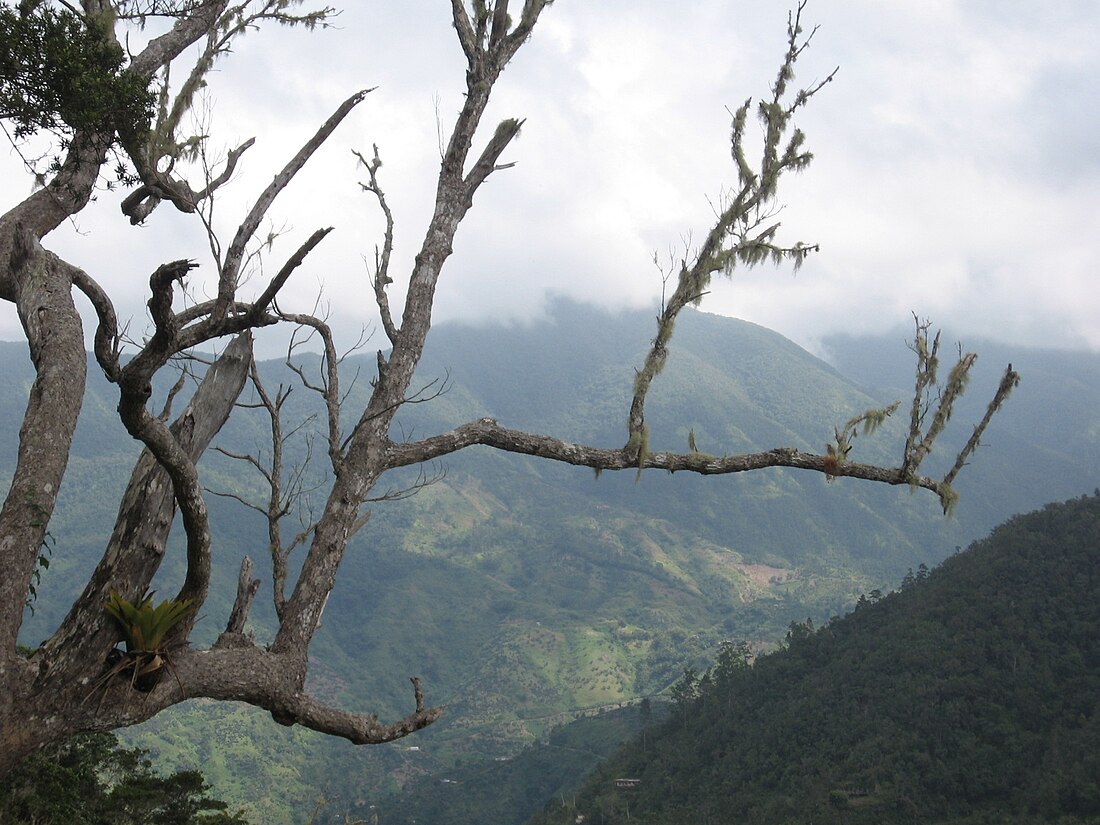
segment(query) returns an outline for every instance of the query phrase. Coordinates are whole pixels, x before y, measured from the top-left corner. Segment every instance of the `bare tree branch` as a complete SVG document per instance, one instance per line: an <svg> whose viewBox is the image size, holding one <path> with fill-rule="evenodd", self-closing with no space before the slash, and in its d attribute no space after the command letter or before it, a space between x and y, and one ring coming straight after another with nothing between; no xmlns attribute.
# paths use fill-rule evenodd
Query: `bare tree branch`
<svg viewBox="0 0 1100 825"><path fill-rule="evenodd" d="M140 224L148 217L165 196L169 196L180 211L191 212L202 202L211 197L215 190L229 181L234 173L241 155L255 144L255 138L251 138L229 152L222 172L210 180L202 190L195 192L182 181L172 181L168 183L166 177L151 172L148 176L157 178L158 182L154 184L145 183L137 188L122 201L121 210L129 219L132 225Z"/></svg>
<svg viewBox="0 0 1100 825"><path fill-rule="evenodd" d="M502 168L506 168L510 165L498 166L497 161L504 150L518 134L523 124L522 120L510 119L501 122L498 126L494 135L469 173L466 178L466 184L472 194L492 172Z"/></svg>
<svg viewBox="0 0 1100 825"><path fill-rule="evenodd" d="M316 230L298 249L290 259L286 262L261 295L254 303L250 312L258 320L266 311L294 271L303 263L306 256L332 231L332 227Z"/></svg>
<svg viewBox="0 0 1100 825"><path fill-rule="evenodd" d="M379 155L377 145L373 145L373 157L369 162L360 152L352 151L360 164L368 171L369 183L360 185L363 190L374 194L385 218L385 226L383 242L381 250L376 249L375 269L372 284L384 331L391 344L396 346L399 332L393 321L386 289L394 280L388 275L393 247L394 218L378 181L377 173L382 164Z"/></svg>
<svg viewBox="0 0 1100 825"><path fill-rule="evenodd" d="M172 175L176 162L206 140L204 135L181 139L177 135L183 115L191 108L196 93L204 87L208 75L219 58L229 52L233 43L240 35L264 22L275 22L285 25L325 26L335 10L328 6L302 14L288 13L284 0L265 0L259 3L243 2L233 5L223 0L219 2L201 2L194 9L178 10L167 15L177 18L172 31L152 42L131 64L129 70L146 77L163 72L157 117L148 132L126 147L143 184L123 202L122 211L134 224L142 222L164 198L182 212L194 212L197 206L230 178L241 154L253 144L251 140L231 151L222 174L208 181L203 189L196 191L184 180ZM169 86L172 63L187 46L202 39L206 42L195 59L178 91L171 96ZM128 15L144 23L148 15L142 13ZM167 161L169 168L161 170L162 161Z"/></svg>
<svg viewBox="0 0 1100 825"><path fill-rule="evenodd" d="M240 225L229 248L219 277L218 296L212 315L213 319L225 318L235 298L235 294L246 245L254 235L262 219L276 198L342 121L373 89L366 89L347 98L276 176L261 195Z"/></svg>
<svg viewBox="0 0 1100 825"><path fill-rule="evenodd" d="M1004 402L1015 387L1019 385L1020 377L1010 364L1006 368L993 399L989 403L982 419L975 427L965 446L960 451L953 466L943 479L943 484L950 485L970 456L980 444L980 439L995 413L999 411Z"/></svg>
<svg viewBox="0 0 1100 825"><path fill-rule="evenodd" d="M292 358L295 342L292 338L285 361L286 365L297 374L305 387L319 394L324 400L327 424L327 452L334 472L338 472L343 460L343 451L341 443L341 403L339 366L343 357L338 356L331 329L328 324L314 316L303 314L284 314L284 319L303 327L308 327L321 338L323 348L321 369L322 373L322 385L315 385L309 380L304 371Z"/></svg>
<svg viewBox="0 0 1100 825"><path fill-rule="evenodd" d="M463 0L451 0L453 24L458 35L459 41L471 67L478 57L479 47L472 24L464 6Z"/></svg>
<svg viewBox="0 0 1100 825"><path fill-rule="evenodd" d="M449 432L411 443L392 444L387 451L387 463L394 468L433 460L473 445L489 446L499 450L539 457L577 466L583 466L602 471L636 469L638 465L636 456L626 449L605 449L565 441L549 436L504 428L491 418L483 418L465 424ZM769 451L720 457L694 451L679 453L664 451L648 453L643 462L644 467L672 472L683 471L707 475L719 475L744 472L772 467L789 467L892 484L913 484L935 491L936 481L924 478L910 479L899 469L852 463L847 463L830 473L827 456L809 453L793 448L777 448Z"/></svg>
<svg viewBox="0 0 1100 825"><path fill-rule="evenodd" d="M131 60L128 71L149 78L158 70L172 61L187 48L208 34L215 26L217 21L228 5L228 0L208 0L199 3L186 14L178 17L171 30L149 42L143 50Z"/></svg>
<svg viewBox="0 0 1100 825"><path fill-rule="evenodd" d="M253 564L249 557L245 556L242 561L239 573L237 593L232 610L223 635L214 646L226 646L222 640L226 635L235 636L243 636L245 626L252 603L261 583L260 579L252 577Z"/></svg>

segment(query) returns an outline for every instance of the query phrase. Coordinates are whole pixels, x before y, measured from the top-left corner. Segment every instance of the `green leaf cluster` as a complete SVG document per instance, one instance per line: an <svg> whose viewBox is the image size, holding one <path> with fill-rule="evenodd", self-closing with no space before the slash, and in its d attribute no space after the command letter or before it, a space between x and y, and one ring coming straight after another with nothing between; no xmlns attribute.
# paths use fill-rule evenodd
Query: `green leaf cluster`
<svg viewBox="0 0 1100 825"><path fill-rule="evenodd" d="M96 733L78 736L47 748L24 761L0 783L0 822L45 825L144 825L149 822L164 825L248 825L239 814L228 812L225 803L209 796L209 789L202 775L195 771L180 771L166 776L155 771L142 749L122 747L113 734Z"/></svg>
<svg viewBox="0 0 1100 825"><path fill-rule="evenodd" d="M0 6L0 118L13 121L16 140L44 131L68 138L76 131L85 130L118 134L122 140L145 131L152 112L153 96L148 87L148 80L124 69L124 51L105 30L108 21L42 2L24 1L18 7Z"/></svg>
<svg viewBox="0 0 1100 825"><path fill-rule="evenodd" d="M175 626L193 611L192 601L188 599L181 600L166 599L156 606L152 604L153 593L148 593L135 604L122 597L116 592L112 592L104 609L118 624L129 652L156 653L163 650L167 635Z"/></svg>

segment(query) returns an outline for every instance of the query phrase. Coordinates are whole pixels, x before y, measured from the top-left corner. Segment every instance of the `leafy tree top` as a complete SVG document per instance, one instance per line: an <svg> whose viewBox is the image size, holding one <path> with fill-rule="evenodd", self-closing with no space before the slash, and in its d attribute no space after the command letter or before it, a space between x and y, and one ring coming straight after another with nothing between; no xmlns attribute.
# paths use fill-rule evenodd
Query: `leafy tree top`
<svg viewBox="0 0 1100 825"><path fill-rule="evenodd" d="M184 770L165 776L154 770L143 749L122 747L113 734L96 733L82 735L50 746L26 761L6 777L0 789L0 821L74 825L129 825L154 822L170 825L246 825L247 821L238 813L229 812L225 803L209 795L210 788L198 772Z"/></svg>
<svg viewBox="0 0 1100 825"><path fill-rule="evenodd" d="M23 0L18 7L0 6L0 117L14 122L14 138L21 139L46 131L67 139L77 130L117 133L123 140L146 129L155 100L147 79L126 71L124 50L110 37L103 36L111 21L33 0Z"/></svg>

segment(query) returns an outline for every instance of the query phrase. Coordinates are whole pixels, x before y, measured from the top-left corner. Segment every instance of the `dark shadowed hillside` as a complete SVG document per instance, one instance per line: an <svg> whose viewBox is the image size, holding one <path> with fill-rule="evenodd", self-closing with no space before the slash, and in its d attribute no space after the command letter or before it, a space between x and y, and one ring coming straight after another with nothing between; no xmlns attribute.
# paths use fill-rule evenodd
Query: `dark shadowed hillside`
<svg viewBox="0 0 1100 825"><path fill-rule="evenodd" d="M724 651L715 668L681 683L671 720L647 734L646 748L636 743L600 767L572 805L553 801L534 822L743 823L859 823L1100 822L1100 579L1100 492L1013 519L927 576L921 570L891 596L861 600L852 614L816 630L804 624L792 626L783 650L761 657L750 667L735 647ZM615 788L615 778L639 779L636 788Z"/></svg>

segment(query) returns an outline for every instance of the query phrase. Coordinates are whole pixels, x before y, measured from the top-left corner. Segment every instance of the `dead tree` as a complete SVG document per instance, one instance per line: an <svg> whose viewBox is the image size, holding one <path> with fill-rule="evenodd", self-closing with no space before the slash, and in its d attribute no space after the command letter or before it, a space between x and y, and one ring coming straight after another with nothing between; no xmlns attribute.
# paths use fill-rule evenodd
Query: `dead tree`
<svg viewBox="0 0 1100 825"><path fill-rule="evenodd" d="M393 220L378 178L379 158L360 157L368 177L362 188L376 199L388 226L376 260L372 289L389 349L380 355L369 402L354 418L344 416L335 344L324 321L278 307L278 292L330 229L316 230L255 294L244 295L240 277L258 227L279 194L367 92L351 94L259 195L226 248L211 237L218 264L205 302L185 302L182 285L200 276L191 260L166 262L149 277L150 332L125 359L113 300L92 276L47 250L42 242L57 226L86 207L113 153L132 165L132 191L122 204L125 217L135 224L151 219L160 204L200 215L252 142L230 152L223 166L193 188L176 169L191 142L181 134L181 115L202 78L241 30L267 22L323 24L329 9L295 14L293 0L177 0L173 2L83 0L80 10L63 3L84 35L121 54L118 31L144 15L168 16L172 26L122 65L117 77L153 85L160 94L143 122L123 128L105 115L59 116L70 131L47 184L0 216L0 296L19 310L36 373L21 433L17 465L0 517L0 773L37 748L71 734L129 726L194 696L241 701L266 709L279 723L303 725L362 744L388 742L431 724L442 711L426 704L419 680L412 679L414 707L405 718L386 725L371 714L327 706L306 693L307 653L349 541L364 522L362 509L387 471L428 462L475 444L605 471L659 469L717 475L780 466L929 489L949 508L955 499L950 485L1018 377L1011 369L952 470L942 480L923 476L919 470L961 392L974 357L965 355L942 384L935 378L940 346L919 323L915 347L918 363L910 430L896 468L860 464L849 456L859 428L871 429L895 408L867 411L837 428L835 441L821 455L783 447L743 456L652 450L644 417L647 392L662 369L679 312L702 298L713 275L767 262L800 264L817 246L777 241L776 194L784 174L804 169L812 159L792 119L834 76L808 89L792 90L795 63L810 40L800 27L801 7L789 18L787 49L773 88L758 102L746 101L733 115L731 145L738 183L721 205L701 245L668 274L676 285L662 305L652 347L636 374L622 447L568 443L550 435L519 432L486 417L416 442L391 438L394 414L416 395L411 385L430 327L436 286L474 195L493 174L512 165L501 158L523 124L518 118L499 122L478 154L473 153L487 103L503 69L531 35L549 0L527 0L512 14L508 2L452 1L453 24L467 63L465 97L443 152L433 213L412 270L400 317L392 313L389 295ZM325 347L322 434L334 478L325 503L302 537L304 559L293 583L282 565L276 592L278 630L270 643L260 646L242 632L256 584L243 568L236 607L214 646L200 650L188 643L195 613L187 611L166 637L171 674L138 692L117 667L119 630L104 608L113 594L138 603L163 559L169 529L178 511L186 534L186 576L175 599L198 610L210 586L212 546L207 507L195 464L231 413L251 368L251 331L274 324L306 324L320 335ZM85 385L84 335L73 290L90 301L98 317L94 349L98 365L118 388L120 421L145 447L129 481L102 559L54 635L31 652L16 645L23 609L64 473ZM226 345L183 410L171 422L150 410L152 379L177 355L218 341ZM754 163L743 146L751 114L763 127L763 149ZM168 83L191 47L198 49L177 92ZM277 522L283 493L273 484L271 514ZM276 537L271 542L273 555L290 551ZM275 423L279 396L267 400ZM31 15L55 6L28 4Z"/></svg>

